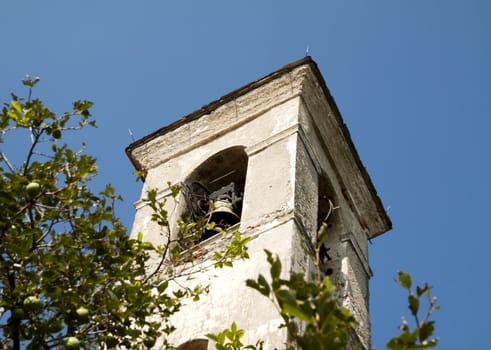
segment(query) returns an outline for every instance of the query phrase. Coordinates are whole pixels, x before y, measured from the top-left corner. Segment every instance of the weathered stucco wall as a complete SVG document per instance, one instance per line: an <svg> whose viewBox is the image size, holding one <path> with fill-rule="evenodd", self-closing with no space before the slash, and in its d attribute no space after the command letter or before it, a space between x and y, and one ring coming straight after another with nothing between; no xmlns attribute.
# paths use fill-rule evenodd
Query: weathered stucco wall
<svg viewBox="0 0 491 350"><path fill-rule="evenodd" d="M261 273L268 277L269 271L263 250L268 249L281 257L284 272L301 271L310 277L314 270L313 248L318 224L319 195L328 195L336 208L329 218L330 228L327 244L330 259L327 263L341 302L352 310L360 324L356 329L356 340L366 349L370 349L370 330L368 312L368 279L372 275L368 263L367 238L380 234L390 228L390 221L380 209L380 204L322 79L310 60L306 60L262 79L185 118L131 146L129 152L131 159L146 174L142 194L143 199L149 189L158 189L160 199L167 196L167 182L178 183L183 181L201 164L218 152L233 146L244 146L248 159L242 213L239 228L242 234L253 238L249 246L251 259L236 262L232 268L199 272L192 282L211 286L208 294L196 303L189 303L173 320L177 330L171 338L177 345L193 338L202 338L207 332L217 332L228 327L233 320L246 331L247 341L254 342L259 338L265 340L265 349L280 348L286 340L285 329L278 329L281 319L272 304L258 293L245 287L245 280ZM136 203L137 210L132 235L143 232L145 239L157 243L162 239L158 228L150 220L151 212L142 200ZM219 248L224 239L216 236L200 244L208 251ZM178 218L182 210L182 201L176 206L169 200L170 223Z"/></svg>
<svg viewBox="0 0 491 350"><path fill-rule="evenodd" d="M281 257L282 264L285 272L289 271L291 264L290 257L294 250L292 237L295 231L292 221L284 221L280 219L275 224L271 224L266 228L259 229L249 232L254 238L249 245L250 259L243 261L236 261L233 267L218 270L214 269L198 274L192 283L199 283L210 286L209 293L197 302L190 302L182 312L172 320L177 329L170 339L179 344L190 339L201 338L208 332L218 332L228 327L235 321L238 326L246 330L246 336L243 342L254 343L259 339L264 340L266 350L281 346L286 340L285 330L278 328L282 321L271 301L263 297L257 292L245 286L245 279L250 278L256 278L260 272L265 276L269 276L269 270L264 249L269 249L278 253Z"/></svg>

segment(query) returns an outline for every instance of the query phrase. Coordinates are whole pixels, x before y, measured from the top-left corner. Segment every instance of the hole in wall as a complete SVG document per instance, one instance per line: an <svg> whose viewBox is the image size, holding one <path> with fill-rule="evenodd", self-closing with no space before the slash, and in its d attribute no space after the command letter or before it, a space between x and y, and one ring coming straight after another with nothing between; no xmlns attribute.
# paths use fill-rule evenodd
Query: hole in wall
<svg viewBox="0 0 491 350"><path fill-rule="evenodd" d="M183 192L186 202L186 209L183 216L186 220L196 222L205 221L208 223L214 222L219 229L225 229L240 222L248 160L244 147L236 146L221 151L209 158L196 168L188 177L184 183ZM200 241L206 240L216 234L218 230L208 229L203 232Z"/></svg>
<svg viewBox="0 0 491 350"><path fill-rule="evenodd" d="M176 350L207 350L208 348L208 340L206 339L194 339L186 342L177 347Z"/></svg>
<svg viewBox="0 0 491 350"><path fill-rule="evenodd" d="M331 265L332 255L331 248L329 242L334 241L328 237L338 223L337 216L335 212L337 208L336 204L337 200L333 186L326 175L319 175L318 182L319 185L318 190L317 225L320 230L322 225L327 225L327 238L323 238L323 243L320 247L319 255L321 270L326 275L332 275L334 271Z"/></svg>

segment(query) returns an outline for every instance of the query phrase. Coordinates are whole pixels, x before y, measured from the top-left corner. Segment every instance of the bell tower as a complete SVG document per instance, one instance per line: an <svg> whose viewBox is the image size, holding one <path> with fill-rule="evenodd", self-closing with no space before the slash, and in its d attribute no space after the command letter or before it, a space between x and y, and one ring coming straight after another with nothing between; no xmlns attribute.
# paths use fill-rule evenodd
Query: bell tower
<svg viewBox="0 0 491 350"><path fill-rule="evenodd" d="M366 350L370 349L369 294L368 282L372 272L369 266L367 241L389 230L391 223L352 142L347 128L316 64L309 56L284 67L225 96L131 144L126 151L135 168L144 175L142 199L149 189L158 189L158 196L164 198L169 195L166 183L183 184L179 209L170 212L170 223L185 213L194 218L214 216L213 221L226 224L252 238L248 246L250 259L235 262L234 266L197 274L196 281L209 286L209 292L200 301L186 305L173 321L177 329L171 339L181 350L213 348L205 339L204 334L220 332L234 321L245 331L248 344L262 338L266 349L281 348L287 339L285 328L278 328L282 319L270 301L244 285L246 279L270 274L263 249L268 249L280 257L284 271L299 271L309 275L314 271L314 248L316 233L321 222L329 217L330 230L324 253L323 272L331 277L342 304L351 310L359 323L352 336ZM143 201L138 201L132 235L143 232L146 239L158 243L160 236L150 220L151 211ZM212 252L227 238L210 232L198 244L208 252Z"/></svg>

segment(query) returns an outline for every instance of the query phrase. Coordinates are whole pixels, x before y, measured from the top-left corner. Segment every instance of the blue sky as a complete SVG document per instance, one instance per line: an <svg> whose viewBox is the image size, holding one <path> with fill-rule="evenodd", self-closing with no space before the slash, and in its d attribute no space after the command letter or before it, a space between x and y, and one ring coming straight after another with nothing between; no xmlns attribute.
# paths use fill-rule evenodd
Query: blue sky
<svg viewBox="0 0 491 350"><path fill-rule="evenodd" d="M489 296L491 288L490 259L491 231L486 222L491 206L491 165L489 159L491 148L491 2L484 0L422 0L224 1L93 1L4 1L0 2L0 101L8 101L10 91L23 92L20 81L27 74L42 77L36 94L57 112L65 111L76 98L94 100L93 113L100 127L86 134L87 152L97 156L100 170L99 183L111 182L126 200L118 209L127 226L131 224L133 212L132 202L138 198L141 187L135 180L123 149L131 142L128 128L139 138L247 83L305 55L306 47L319 66L345 120L360 155L395 225L392 231L371 241L370 262L375 275L371 281L371 308L374 348L383 349L385 341L397 332L401 316L408 315L404 294L394 282L397 269L411 272L417 283L431 283L442 307L435 315L441 349L483 349L489 346L491 304Z"/></svg>

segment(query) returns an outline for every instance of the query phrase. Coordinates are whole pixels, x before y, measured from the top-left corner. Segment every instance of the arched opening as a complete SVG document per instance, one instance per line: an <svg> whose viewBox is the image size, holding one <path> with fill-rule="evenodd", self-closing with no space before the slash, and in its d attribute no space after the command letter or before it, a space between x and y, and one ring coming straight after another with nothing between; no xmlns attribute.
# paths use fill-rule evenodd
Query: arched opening
<svg viewBox="0 0 491 350"><path fill-rule="evenodd" d="M208 348L208 340L206 339L194 339L186 342L177 347L176 350L207 350Z"/></svg>
<svg viewBox="0 0 491 350"><path fill-rule="evenodd" d="M339 222L336 211L337 207L337 199L332 185L328 178L324 173L318 177L318 197L317 220L317 226L319 230L323 224L327 225L327 239L323 238L323 243L320 248L320 262L321 271L326 275L331 275L333 272L331 265L332 258L330 254L332 254L330 245L333 241L333 237L331 237L331 232L335 231L335 227Z"/></svg>
<svg viewBox="0 0 491 350"><path fill-rule="evenodd" d="M184 213L184 217L191 221L196 222L204 220L208 223L213 222L218 227L225 229L239 223L242 210L242 205L248 160L244 147L236 146L221 151L209 158L196 168L187 178L184 183L183 192L186 202L186 209ZM206 230L201 237L201 241L209 238L218 232L214 230Z"/></svg>
<svg viewBox="0 0 491 350"><path fill-rule="evenodd" d="M337 199L334 196L335 192L328 178L324 175L320 175L318 179L318 199L319 197L317 212L317 228L324 222L326 222L332 226L333 220L333 210L336 206Z"/></svg>

